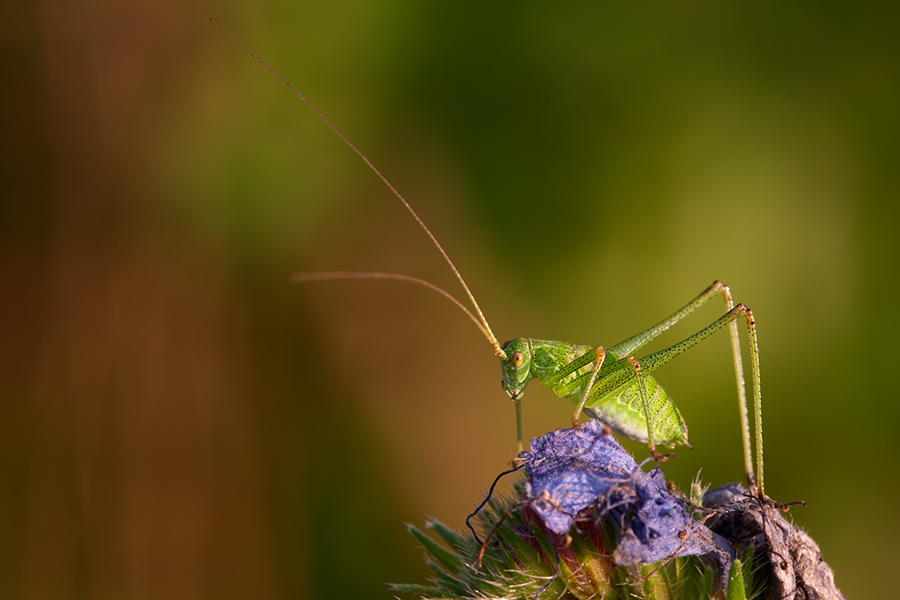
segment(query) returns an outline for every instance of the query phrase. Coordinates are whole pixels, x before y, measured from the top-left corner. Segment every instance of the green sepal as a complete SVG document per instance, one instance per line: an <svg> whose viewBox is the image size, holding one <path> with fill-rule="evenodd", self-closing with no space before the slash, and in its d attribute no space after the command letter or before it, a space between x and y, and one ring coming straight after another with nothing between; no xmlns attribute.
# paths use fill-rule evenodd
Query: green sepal
<svg viewBox="0 0 900 600"><path fill-rule="evenodd" d="M465 539L458 533L452 530L438 520L431 520L426 523L426 527L433 530L445 541L458 551L465 548Z"/></svg>
<svg viewBox="0 0 900 600"><path fill-rule="evenodd" d="M422 543L426 550L430 553L443 565L453 573L459 572L462 567L462 563L457 555L446 549L413 525L409 523L408 529L417 540Z"/></svg>
<svg viewBox="0 0 900 600"><path fill-rule="evenodd" d="M708 568L704 568L703 573L702 586L703 598L711 598L713 594L714 580L714 574L712 570Z"/></svg>
<svg viewBox="0 0 900 600"><path fill-rule="evenodd" d="M661 569L656 565L645 565L640 568L641 576L641 586L645 600L670 600L669 587Z"/></svg>
<svg viewBox="0 0 900 600"><path fill-rule="evenodd" d="M440 589L427 586L412 584L390 584L391 591L405 593L413 594L422 600L438 598L443 599L450 599L454 597L448 595ZM458 600L462 600L463 596L457 596Z"/></svg>
<svg viewBox="0 0 900 600"><path fill-rule="evenodd" d="M461 596L465 596L468 590L466 584L457 577L448 573L441 568L438 564L426 557L426 563L436 574L435 582L442 588L450 591Z"/></svg>
<svg viewBox="0 0 900 600"><path fill-rule="evenodd" d="M732 565L729 575L728 582L728 589L726 595L726 600L746 600L746 597L741 560L735 560Z"/></svg>

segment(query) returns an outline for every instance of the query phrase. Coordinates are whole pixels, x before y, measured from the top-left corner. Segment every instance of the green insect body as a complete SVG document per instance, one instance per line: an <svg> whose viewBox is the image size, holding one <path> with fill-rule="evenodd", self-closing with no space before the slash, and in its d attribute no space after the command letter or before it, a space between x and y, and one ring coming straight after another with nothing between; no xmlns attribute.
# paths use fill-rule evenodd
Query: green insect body
<svg viewBox="0 0 900 600"><path fill-rule="evenodd" d="M576 428L581 410L605 423L614 431L627 438L647 443L652 456L665 460L656 450L656 445L689 445L686 423L671 398L650 374L674 358L721 329L728 326L731 337L745 452L745 469L750 483L755 482L750 445L749 423L739 337L735 320L743 317L747 321L751 350L751 372L756 418L757 468L762 475L762 448L758 357L754 319L751 312L743 305L734 306L729 288L716 280L707 289L660 323L607 349L559 342L519 338L506 343L500 350L503 389L516 404L518 437L522 441L521 400L527 383L534 378L561 397L568 397L579 402L571 421ZM669 347L638 359L632 354L694 311L711 298L721 293L728 311L709 325Z"/></svg>
<svg viewBox="0 0 900 600"><path fill-rule="evenodd" d="M594 347L563 342L519 338L506 343L503 348L509 358L500 362L503 375L502 387L511 399L521 398L528 382L533 378L562 398L571 398L577 403L585 394L597 353ZM650 441L645 408L633 367L608 349L605 362L587 396L583 409L587 414L602 421L618 434L629 439L646 443ZM662 387L652 377L644 376L643 381L648 399L652 437L655 445L689 445L687 426L675 404ZM523 357L521 361L514 360L519 354Z"/></svg>
<svg viewBox="0 0 900 600"><path fill-rule="evenodd" d="M289 82L212 21L214 25L282 82L348 145L382 181L399 200L436 247L464 290L474 310L470 310L451 294L428 281L402 274L363 272L332 272L300 273L293 276L294 281L345 279L387 279L411 282L431 289L451 301L469 317L487 340L501 363L504 391L515 401L519 449L523 447L521 401L525 386L531 379L535 379L561 397L571 398L578 403L571 421L576 428L582 410L606 423L611 429L630 439L646 442L652 455L662 461L665 457L656 452L655 445L688 445L687 427L674 402L650 374L673 358L724 327L729 327L736 376L743 443L745 471L752 487L758 482L758 494L764 499L762 435L758 353L755 324L751 311L743 305L734 306L729 289L718 280L686 305L656 325L609 348L578 345L563 342L518 338L500 346L473 294L448 254L408 202L368 159ZM723 294L727 312L711 324L667 348L637 359L632 354L717 294ZM750 371L754 402L756 469L755 476L751 451L749 421L740 346L736 319L746 319L750 350Z"/></svg>

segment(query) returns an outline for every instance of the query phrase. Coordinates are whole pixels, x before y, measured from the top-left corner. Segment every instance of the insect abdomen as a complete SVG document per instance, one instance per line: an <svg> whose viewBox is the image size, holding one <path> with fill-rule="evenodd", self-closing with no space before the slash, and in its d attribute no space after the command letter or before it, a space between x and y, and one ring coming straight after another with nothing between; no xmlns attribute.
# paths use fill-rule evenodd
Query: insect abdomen
<svg viewBox="0 0 900 600"><path fill-rule="evenodd" d="M606 423L619 435L640 442L648 442L647 420L638 382L636 381L623 389L601 396L588 398L584 411ZM651 377L645 375L644 379L651 421L651 429L654 443L660 445L688 444L687 426L674 403L659 383Z"/></svg>

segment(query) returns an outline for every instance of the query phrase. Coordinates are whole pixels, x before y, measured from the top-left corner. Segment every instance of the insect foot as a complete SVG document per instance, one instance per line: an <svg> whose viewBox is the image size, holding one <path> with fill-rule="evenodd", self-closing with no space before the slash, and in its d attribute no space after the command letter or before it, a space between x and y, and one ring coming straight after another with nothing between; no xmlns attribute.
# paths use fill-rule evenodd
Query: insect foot
<svg viewBox="0 0 900 600"><path fill-rule="evenodd" d="M670 458L677 458L677 454L673 453L665 453L665 454L658 452L655 448L651 452L651 456L655 461L660 462L666 462Z"/></svg>

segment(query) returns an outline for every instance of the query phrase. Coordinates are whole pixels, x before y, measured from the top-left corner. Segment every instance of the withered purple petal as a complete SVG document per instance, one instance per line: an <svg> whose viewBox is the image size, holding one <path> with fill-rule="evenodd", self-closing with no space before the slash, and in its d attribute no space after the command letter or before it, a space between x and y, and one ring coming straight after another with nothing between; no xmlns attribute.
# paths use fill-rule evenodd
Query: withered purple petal
<svg viewBox="0 0 900 600"><path fill-rule="evenodd" d="M629 480L634 472L639 470L634 460L615 440L611 435L604 435L602 424L595 420L590 420L578 429L564 429L553 431L530 441L531 451L519 454L529 477L525 487L525 499L533 501L532 506L550 530L561 535L568 532L578 512L606 496L613 485Z"/></svg>
<svg viewBox="0 0 900 600"><path fill-rule="evenodd" d="M729 542L711 531L704 525L694 520L679 501L668 493L663 475L658 467L647 473L640 471L633 479L634 502L628 505L628 509L637 513L629 517L628 512L617 508L611 516L620 520L614 522L620 523L620 534L614 556L616 563L625 566L654 563L671 557L713 554L726 574L734 557L734 551Z"/></svg>
<svg viewBox="0 0 900 600"><path fill-rule="evenodd" d="M587 508L592 507L598 516L610 518L617 529L618 540L614 558L617 564L625 566L653 563L676 556L713 554L727 574L735 552L728 542L691 517L682 504L667 491L664 477L658 467L645 473L611 435L604 435L602 423L592 419L577 429L556 430L531 441L531 451L520 454L529 478L523 495L549 530L562 536L569 531L578 513Z"/></svg>

